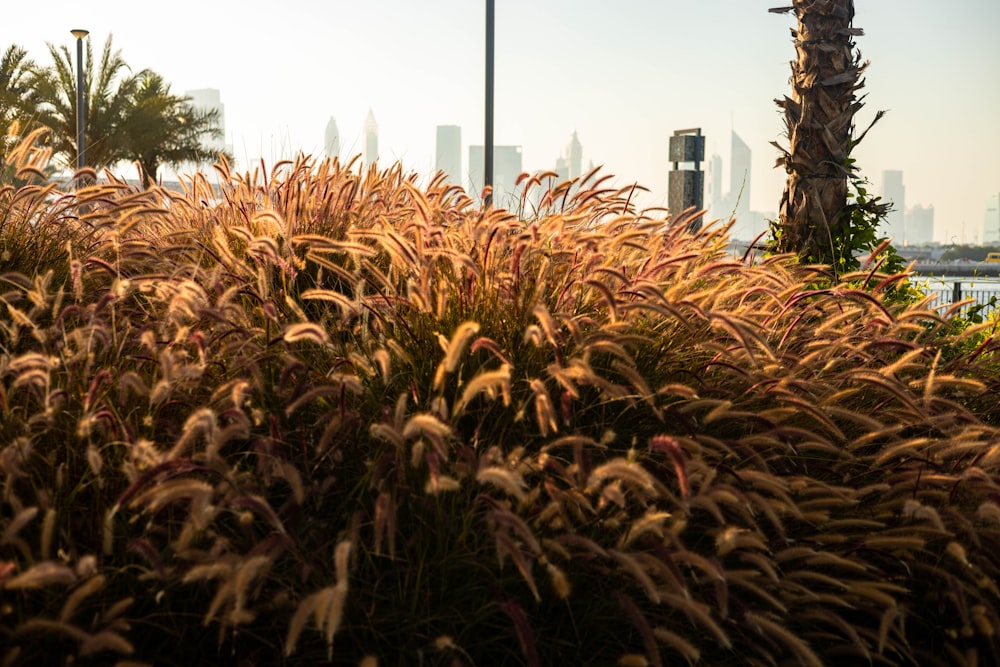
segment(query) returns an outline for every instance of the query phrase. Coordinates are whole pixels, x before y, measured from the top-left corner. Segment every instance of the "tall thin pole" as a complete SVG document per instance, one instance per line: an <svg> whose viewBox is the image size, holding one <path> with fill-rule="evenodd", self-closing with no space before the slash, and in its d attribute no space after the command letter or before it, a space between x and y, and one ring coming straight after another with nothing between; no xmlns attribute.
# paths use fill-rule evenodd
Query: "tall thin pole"
<svg viewBox="0 0 1000 667"><path fill-rule="evenodd" d="M485 188L491 188L485 198L484 203L486 207L490 207L492 199L494 135L494 18L495 0L486 0L486 43L485 98L484 182Z"/></svg>
<svg viewBox="0 0 1000 667"><path fill-rule="evenodd" d="M83 40L90 32L80 29L75 29L70 32L77 38L77 84L76 107L77 133L77 171L81 170L85 164L85 140L84 136L85 120L84 95L83 82Z"/></svg>

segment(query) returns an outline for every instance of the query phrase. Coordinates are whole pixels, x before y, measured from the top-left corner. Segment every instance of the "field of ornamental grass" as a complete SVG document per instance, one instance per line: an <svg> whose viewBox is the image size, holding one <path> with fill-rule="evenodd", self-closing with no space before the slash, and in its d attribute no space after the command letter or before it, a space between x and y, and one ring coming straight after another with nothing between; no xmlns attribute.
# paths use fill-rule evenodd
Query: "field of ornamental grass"
<svg viewBox="0 0 1000 667"><path fill-rule="evenodd" d="M8 155L0 211L0 665L435 665L975 666L1000 664L1000 366L994 330L884 296L906 278L879 274L878 262L832 286L821 271L783 256L747 261L728 256L724 226L691 233L684 221L636 212L629 189L614 190L597 174L543 191L540 210L524 216L479 207L459 189L437 179L424 187L397 165L381 171L307 159L241 175L216 167L221 193L195 175L183 195L106 180L70 193L39 183L47 155L29 141Z"/></svg>

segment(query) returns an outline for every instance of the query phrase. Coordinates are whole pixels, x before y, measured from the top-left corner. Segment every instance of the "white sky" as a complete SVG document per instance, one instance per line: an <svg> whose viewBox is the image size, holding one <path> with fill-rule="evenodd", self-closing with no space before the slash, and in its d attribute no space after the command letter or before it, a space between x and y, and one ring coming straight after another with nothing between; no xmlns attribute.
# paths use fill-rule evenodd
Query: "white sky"
<svg viewBox="0 0 1000 667"><path fill-rule="evenodd" d="M336 117L344 153L360 153L362 124L370 106L378 122L381 160L401 160L407 169L429 174L433 166L436 124L462 125L464 169L469 144L483 141L484 0L241 0L181 0L143 5L121 0L50 0L39 5L23 4L0 21L0 49L18 43L38 62L49 63L46 41L75 48L70 28L88 28L96 54L109 34L133 69L148 67L163 75L176 93L202 88L219 88L225 108L226 141L233 145L241 172L262 157L269 162L301 151L320 155L328 117ZM525 170L552 168L574 129L580 135L586 164L591 160L624 184L636 181L653 191L643 204L665 202L668 137L677 129L700 126L707 137L707 153L719 152L728 175L729 132L734 128L753 150L751 209L772 213L777 209L785 174L773 168L777 152L768 142L783 141L781 115L772 100L789 92L792 16L769 14L767 8L790 4L785 0L498 0L496 11L496 144L522 144ZM883 169L903 170L907 205L935 205L935 239L944 242L980 241L987 195L1000 191L1000 39L999 0L856 0L855 25L867 32L856 44L871 65L866 76L868 98L855 123L865 127L878 108L890 111L855 152L860 168L878 190Z"/></svg>

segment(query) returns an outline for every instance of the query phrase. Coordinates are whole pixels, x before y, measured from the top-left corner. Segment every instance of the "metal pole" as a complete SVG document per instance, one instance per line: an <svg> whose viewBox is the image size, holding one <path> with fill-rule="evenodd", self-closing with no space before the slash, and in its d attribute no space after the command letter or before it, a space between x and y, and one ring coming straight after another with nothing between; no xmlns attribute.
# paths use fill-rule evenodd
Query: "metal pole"
<svg viewBox="0 0 1000 667"><path fill-rule="evenodd" d="M87 36L90 32L80 29L75 29L70 32L77 38L77 85L76 106L77 128L77 171L81 170L85 164L85 137L84 139L85 117L83 79L83 38Z"/></svg>
<svg viewBox="0 0 1000 667"><path fill-rule="evenodd" d="M494 132L494 20L495 0L486 0L486 60L485 83L485 129L484 152L484 188L489 187L491 192L485 196L484 205L488 208L492 202Z"/></svg>

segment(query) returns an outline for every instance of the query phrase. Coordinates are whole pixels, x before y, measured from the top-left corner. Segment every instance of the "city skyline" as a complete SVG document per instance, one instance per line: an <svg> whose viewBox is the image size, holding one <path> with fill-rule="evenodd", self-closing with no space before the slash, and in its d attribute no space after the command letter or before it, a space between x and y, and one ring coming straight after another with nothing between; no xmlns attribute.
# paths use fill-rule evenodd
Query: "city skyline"
<svg viewBox="0 0 1000 667"><path fill-rule="evenodd" d="M701 185L706 219L735 219L730 234L734 241L747 242L755 240L767 231L768 223L777 214L750 210L745 194L752 182L752 151L736 132L731 132L729 192L723 194L721 188L722 157L717 154L711 156L703 168L695 161L694 168L702 173ZM886 201L893 203L880 228L880 233L890 237L898 248L933 243L934 205L906 206L904 176L900 170L887 170L882 172L881 191ZM501 158L495 166L494 195L501 205L519 207L522 189L514 185L521 171L533 172L554 171L558 181L579 178L582 174L583 146L575 129L553 168L525 169L521 162L522 146L498 146ZM481 169L476 165L483 160L483 145L469 146L469 168L463 171L461 157L463 145L461 127L456 125L437 125L434 173L441 172L448 183L461 185L476 200L481 190ZM195 106L218 111L220 130L225 128L225 113L220 92L212 88L185 92ZM331 116L325 130L324 157L340 158L339 130L335 118ZM368 153L377 156L378 127L370 108L365 124L366 145L363 164L368 164ZM997 234L998 224L993 220L995 208L987 201L982 239L986 242ZM216 138L205 138L206 147L221 150L227 148ZM535 192L529 199L537 209L540 193ZM504 157L505 151L512 151L513 159ZM980 240L975 233L973 242ZM668 211L674 206L668 202Z"/></svg>
<svg viewBox="0 0 1000 667"><path fill-rule="evenodd" d="M22 45L39 64L50 62L45 44L72 46L71 28L86 27L96 54L109 34L132 69L153 68L177 90L220 89L226 106L226 145L232 145L239 169L290 157L300 151L321 157L325 149L324 128L331 115L338 120L342 158L364 153L364 119L370 108L378 115L380 162L401 161L405 169L428 175L435 169L435 127L446 124L461 126L465 147L483 143L483 3L455 0L416 4L395 0L322 6L291 0L280 8L250 0L235 14L230 7L178 0L151 31L130 3L109 0L97 8L54 0L44 9L12 13L0 30L4 43ZM522 145L525 170L551 168L576 130L590 159L621 186L636 182L652 191L640 199L644 206L665 205L669 164L666 158L669 135L678 128L702 127L707 153L730 163L730 133L736 131L751 150L753 179L747 202L752 211L776 211L786 175L773 166L778 153L769 142L786 143L775 99L789 93L792 18L767 13L774 0L631 1L622 12L591 0L552 0L542 4L508 0L496 8L496 145ZM960 5L978 18L970 23L957 8L928 0L857 0L855 24L866 32L856 40L862 59L871 59L856 124L862 130L879 109L890 111L854 152L862 174L878 189L883 171L898 170L905 173L907 205L935 206L935 239L945 242L983 238L984 202L1000 188L1000 87L982 85L983 75L1000 68L1000 43L991 32L1000 19L1000 2L965 0ZM218 40L219 30L233 30L234 40Z"/></svg>

